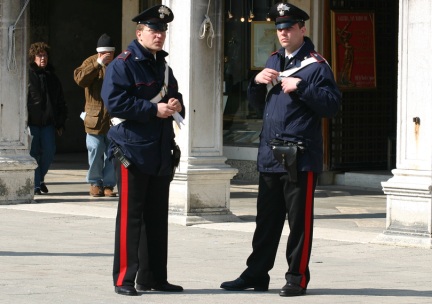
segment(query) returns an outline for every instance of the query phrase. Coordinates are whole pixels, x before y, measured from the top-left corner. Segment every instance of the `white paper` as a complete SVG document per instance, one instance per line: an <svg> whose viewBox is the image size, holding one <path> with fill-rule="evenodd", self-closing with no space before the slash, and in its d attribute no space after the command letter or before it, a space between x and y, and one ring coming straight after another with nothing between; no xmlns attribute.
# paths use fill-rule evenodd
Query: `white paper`
<svg viewBox="0 0 432 304"><path fill-rule="evenodd" d="M172 115L180 130L181 128L181 124L185 125L183 121L184 121L183 117L177 112L176 112Z"/></svg>

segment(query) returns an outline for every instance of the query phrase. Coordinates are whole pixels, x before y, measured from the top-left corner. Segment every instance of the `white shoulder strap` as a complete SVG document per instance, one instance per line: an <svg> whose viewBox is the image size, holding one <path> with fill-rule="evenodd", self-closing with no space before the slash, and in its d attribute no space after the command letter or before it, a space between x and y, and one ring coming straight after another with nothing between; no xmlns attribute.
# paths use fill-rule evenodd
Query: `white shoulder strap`
<svg viewBox="0 0 432 304"><path fill-rule="evenodd" d="M319 61L313 56L301 61L301 65L298 67L287 70L280 72L278 77L271 82L272 83L267 84L267 92L268 92L275 86L281 82L282 78L288 77L294 74L305 67L313 63L315 63Z"/></svg>
<svg viewBox="0 0 432 304"><path fill-rule="evenodd" d="M158 103L167 93L167 88L169 80L169 66L166 62L165 67L165 74L164 83L162 87L160 92L154 97L150 100L153 103Z"/></svg>
<svg viewBox="0 0 432 304"><path fill-rule="evenodd" d="M153 103L157 103L167 94L168 90L167 88L169 80L169 67L167 63L165 65L165 74L164 83L162 87L160 92L154 97L149 101ZM184 124L183 119L183 118L178 112L174 112L173 117L176 123L181 130L181 124ZM114 117L110 119L113 126L117 125L126 120L124 119Z"/></svg>
<svg viewBox="0 0 432 304"><path fill-rule="evenodd" d="M155 104L157 103L166 95L167 91L167 86L169 78L169 67L167 63L165 65L164 83L162 87L160 92L149 101ZM113 126L117 125L125 121L125 119L114 117L110 119Z"/></svg>
<svg viewBox="0 0 432 304"><path fill-rule="evenodd" d="M156 103L160 101L167 93L168 92L169 72L169 65L166 63L164 84L163 85L161 90L159 94L155 96L151 101L150 99L151 102ZM183 119L183 117L177 112L176 112L172 115L174 119L174 120L179 128L181 129L181 124L184 124Z"/></svg>

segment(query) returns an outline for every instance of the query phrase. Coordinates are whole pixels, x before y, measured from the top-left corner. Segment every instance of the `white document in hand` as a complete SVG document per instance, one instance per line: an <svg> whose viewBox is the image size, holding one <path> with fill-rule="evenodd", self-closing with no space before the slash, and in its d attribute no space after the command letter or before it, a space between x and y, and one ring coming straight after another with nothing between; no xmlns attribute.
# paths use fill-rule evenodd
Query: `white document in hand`
<svg viewBox="0 0 432 304"><path fill-rule="evenodd" d="M185 125L183 121L184 121L183 117L177 112L176 112L172 115L174 119L177 124L177 125L181 130L181 124Z"/></svg>

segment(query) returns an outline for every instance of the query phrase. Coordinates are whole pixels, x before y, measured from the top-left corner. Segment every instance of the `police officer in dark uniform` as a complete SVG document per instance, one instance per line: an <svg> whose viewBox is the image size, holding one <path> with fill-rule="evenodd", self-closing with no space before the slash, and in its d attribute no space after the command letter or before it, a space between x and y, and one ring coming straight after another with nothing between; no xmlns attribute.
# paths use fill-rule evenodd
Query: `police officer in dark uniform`
<svg viewBox="0 0 432 304"><path fill-rule="evenodd" d="M112 125L108 134L111 141L110 154L115 160L118 177L119 199L116 223L113 277L116 292L123 295L137 295L135 284L136 275L140 263L148 265L153 278L152 285L145 288L161 291L182 291L183 287L168 283L167 278L168 207L169 189L173 171L172 151L174 139L173 120L177 117L184 118L185 112L182 97L178 90L178 84L171 69L166 63L165 57L169 54L162 50L166 36L167 24L174 19L173 12L166 6L158 5L144 11L131 20L137 22L136 39L108 66L101 93L106 107L112 118ZM148 250L145 261L139 261L138 255L140 239L146 237ZM141 235L141 226L145 224L145 236Z"/></svg>
<svg viewBox="0 0 432 304"><path fill-rule="evenodd" d="M314 193L318 175L323 169L323 156L321 118L334 116L340 110L341 94L336 85L333 74L325 59L316 53L312 42L306 35L305 21L309 19L308 14L294 5L287 3L278 3L271 8L269 15L275 22L278 38L282 48L270 56L264 69L251 80L248 89L248 101L254 106L263 111L263 125L261 133L257 164L259 173L259 191L257 201L256 227L252 243L253 250L247 261L247 269L235 280L222 283L220 288L237 291L252 288L257 291L267 291L270 279L268 272L272 269L287 214L290 233L287 243L286 254L288 269L285 275L286 283L279 292L280 296L297 296L305 294L310 277L309 266L313 232L313 213Z"/></svg>

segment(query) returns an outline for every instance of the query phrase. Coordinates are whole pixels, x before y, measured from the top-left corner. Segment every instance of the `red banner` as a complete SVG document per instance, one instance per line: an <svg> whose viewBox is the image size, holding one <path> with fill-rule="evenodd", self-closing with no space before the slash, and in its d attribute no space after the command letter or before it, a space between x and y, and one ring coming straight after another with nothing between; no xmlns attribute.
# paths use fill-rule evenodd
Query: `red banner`
<svg viewBox="0 0 432 304"><path fill-rule="evenodd" d="M341 89L367 89L376 88L375 44L374 23L374 13L368 12L338 12L332 11L332 60L333 70L335 74L336 80Z"/></svg>

